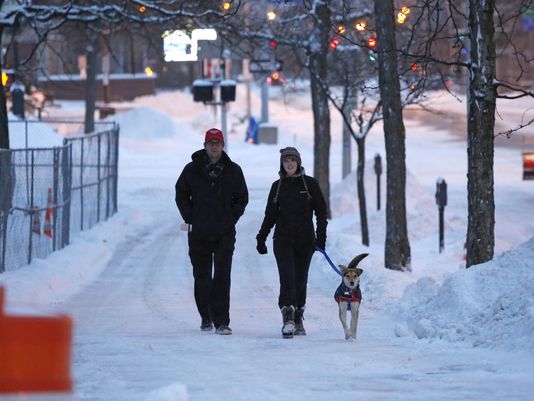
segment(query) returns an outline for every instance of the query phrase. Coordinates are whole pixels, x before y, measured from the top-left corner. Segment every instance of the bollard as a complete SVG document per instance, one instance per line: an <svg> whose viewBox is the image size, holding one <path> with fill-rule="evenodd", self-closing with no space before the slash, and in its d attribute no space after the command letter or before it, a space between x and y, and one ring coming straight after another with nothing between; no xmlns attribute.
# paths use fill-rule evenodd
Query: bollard
<svg viewBox="0 0 534 401"><path fill-rule="evenodd" d="M71 392L72 388L70 373L70 366L72 339L72 320L66 315L49 316L11 315L5 314L3 310L4 296L4 289L0 286L0 394L52 393L58 393ZM24 399L35 399L29 394ZM40 399L44 399L46 395L42 394Z"/></svg>
<svg viewBox="0 0 534 401"><path fill-rule="evenodd" d="M382 173L382 168L381 157L378 153L375 155L374 164L374 170L377 176L377 210L380 210L380 176Z"/></svg>
<svg viewBox="0 0 534 401"><path fill-rule="evenodd" d="M436 192L435 196L437 205L439 210L439 253L441 253L444 248L444 209L447 204L447 185L445 180L441 177L437 179L436 186Z"/></svg>

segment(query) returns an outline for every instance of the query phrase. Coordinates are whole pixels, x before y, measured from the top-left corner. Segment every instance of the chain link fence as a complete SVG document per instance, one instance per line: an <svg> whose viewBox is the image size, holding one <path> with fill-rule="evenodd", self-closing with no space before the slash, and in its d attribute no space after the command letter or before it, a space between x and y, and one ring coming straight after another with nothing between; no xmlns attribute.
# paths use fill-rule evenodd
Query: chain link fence
<svg viewBox="0 0 534 401"><path fill-rule="evenodd" d="M99 222L107 219L117 211L118 149L119 127L115 124L100 125L100 131L94 134L79 136L71 136L65 139L62 146L50 148L0 149L0 272L13 270L30 263L33 258L44 258L54 251L62 248L69 244L71 234L90 228ZM39 123L24 123L27 136L29 130L39 130ZM83 127L82 122L58 122L57 124Z"/></svg>

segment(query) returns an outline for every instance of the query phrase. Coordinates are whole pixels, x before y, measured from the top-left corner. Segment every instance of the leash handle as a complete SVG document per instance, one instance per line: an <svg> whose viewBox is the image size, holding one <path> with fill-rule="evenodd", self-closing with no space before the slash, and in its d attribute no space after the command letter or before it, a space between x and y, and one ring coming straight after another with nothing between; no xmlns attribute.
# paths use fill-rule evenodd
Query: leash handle
<svg viewBox="0 0 534 401"><path fill-rule="evenodd" d="M325 257L327 261L335 272L339 275L342 276L341 272L339 270L334 264L327 254L325 250L320 248L317 245L315 249L315 250L320 252Z"/></svg>

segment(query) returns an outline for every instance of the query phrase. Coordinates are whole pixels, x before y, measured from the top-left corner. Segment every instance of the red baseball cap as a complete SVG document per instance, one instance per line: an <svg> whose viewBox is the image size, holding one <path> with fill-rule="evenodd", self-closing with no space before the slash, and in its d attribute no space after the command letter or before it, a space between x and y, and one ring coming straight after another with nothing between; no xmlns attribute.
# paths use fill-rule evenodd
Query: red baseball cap
<svg viewBox="0 0 534 401"><path fill-rule="evenodd" d="M205 143L207 143L212 140L218 140L222 143L224 144L224 139L222 131L216 128L212 128L208 130L207 130L205 134Z"/></svg>

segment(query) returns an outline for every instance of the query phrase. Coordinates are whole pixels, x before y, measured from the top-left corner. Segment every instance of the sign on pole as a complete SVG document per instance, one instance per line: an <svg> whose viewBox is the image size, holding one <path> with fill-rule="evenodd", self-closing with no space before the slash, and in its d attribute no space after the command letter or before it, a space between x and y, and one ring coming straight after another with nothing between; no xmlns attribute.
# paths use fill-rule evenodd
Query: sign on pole
<svg viewBox="0 0 534 401"><path fill-rule="evenodd" d="M275 71L282 71L282 60L250 60L249 71L252 73L271 73Z"/></svg>

